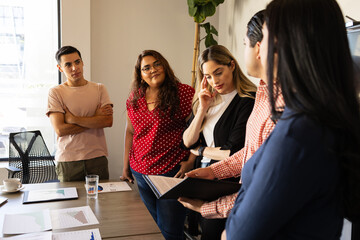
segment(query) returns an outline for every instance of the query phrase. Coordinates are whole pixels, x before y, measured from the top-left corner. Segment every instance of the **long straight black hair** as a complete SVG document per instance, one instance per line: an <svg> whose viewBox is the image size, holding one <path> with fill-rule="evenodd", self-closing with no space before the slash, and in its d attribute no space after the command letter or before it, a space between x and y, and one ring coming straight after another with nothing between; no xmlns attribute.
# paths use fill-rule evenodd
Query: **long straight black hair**
<svg viewBox="0 0 360 240"><path fill-rule="evenodd" d="M267 6L265 21L269 31L267 76L269 80L268 84L273 116L279 116L275 108L276 95L272 82L281 87L282 92L286 106L298 113L304 114L337 133L341 138L337 140L338 147L335 151L339 154L341 160L340 164L343 168L342 187L345 205L345 216L351 218L360 213L360 153L360 117L358 100L356 96L354 71L343 16L336 0L274 0Z"/></svg>

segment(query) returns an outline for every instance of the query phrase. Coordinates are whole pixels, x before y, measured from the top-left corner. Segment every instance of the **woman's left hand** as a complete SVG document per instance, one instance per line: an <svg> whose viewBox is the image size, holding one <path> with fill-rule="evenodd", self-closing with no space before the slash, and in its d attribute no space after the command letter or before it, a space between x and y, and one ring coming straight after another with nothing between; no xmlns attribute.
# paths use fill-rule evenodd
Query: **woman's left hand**
<svg viewBox="0 0 360 240"><path fill-rule="evenodd" d="M200 213L201 211L201 207L206 202L198 199L192 199L184 197L180 197L178 200L183 206L187 208Z"/></svg>
<svg viewBox="0 0 360 240"><path fill-rule="evenodd" d="M181 167L180 168L180 169L174 177L177 178L183 178L185 177L185 173L186 173L193 169L194 165L194 163L195 162L187 160L189 161L183 161L179 163Z"/></svg>

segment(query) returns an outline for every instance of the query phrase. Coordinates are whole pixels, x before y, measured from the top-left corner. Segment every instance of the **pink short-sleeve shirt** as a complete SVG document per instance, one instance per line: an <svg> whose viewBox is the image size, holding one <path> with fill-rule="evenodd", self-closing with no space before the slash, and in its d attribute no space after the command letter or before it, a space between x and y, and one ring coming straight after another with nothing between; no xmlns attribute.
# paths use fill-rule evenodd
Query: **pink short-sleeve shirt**
<svg viewBox="0 0 360 240"><path fill-rule="evenodd" d="M98 108L109 104L112 105L107 90L103 84L88 81L86 85L78 87L70 87L64 84L59 85L50 89L48 97L48 105L46 114L48 117L51 113L56 112L65 113L64 108L66 105L70 112L77 116L93 116ZM83 132L76 134L57 137L57 148L55 158L59 162L84 160L108 155L104 131L101 127L97 129L88 129Z"/></svg>

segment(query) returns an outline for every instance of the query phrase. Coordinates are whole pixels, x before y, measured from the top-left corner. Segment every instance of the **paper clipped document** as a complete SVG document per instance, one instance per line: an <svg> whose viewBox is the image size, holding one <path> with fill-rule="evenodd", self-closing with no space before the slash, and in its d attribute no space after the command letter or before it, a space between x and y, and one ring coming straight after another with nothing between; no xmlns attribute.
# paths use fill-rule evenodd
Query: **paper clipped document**
<svg viewBox="0 0 360 240"><path fill-rule="evenodd" d="M63 209L51 210L50 212L52 227L52 229L60 229L85 226L89 225L98 224L99 224L99 222L93 212L89 206L84 206L82 207L69 208Z"/></svg>
<svg viewBox="0 0 360 240"><path fill-rule="evenodd" d="M52 240L75 240L73 239L80 240L101 240L101 236L98 228L95 229L90 229L77 231L65 232L57 233L53 233L52 238Z"/></svg>
<svg viewBox="0 0 360 240"><path fill-rule="evenodd" d="M64 200L77 199L78 197L77 191L75 187L70 187L68 188L44 189L25 191L24 193L23 202L24 204L29 203L52 201Z"/></svg>
<svg viewBox="0 0 360 240"><path fill-rule="evenodd" d="M126 183L128 182L107 182L105 183L99 183L98 186L98 193L114 192L123 191L132 191L132 190L128 184ZM85 183L85 187L86 189L86 185Z"/></svg>
<svg viewBox="0 0 360 240"><path fill-rule="evenodd" d="M223 196L238 192L242 184L234 182L219 180L212 180L196 178L189 178L187 177L183 179L163 176L155 175L143 175L143 177L154 193L158 199L176 199L180 197L185 197L199 199L207 201L211 201Z"/></svg>
<svg viewBox="0 0 360 240"><path fill-rule="evenodd" d="M3 230L3 234L15 234L30 233L51 230L51 220L50 216L49 209L45 209L45 210L33 212L13 214L5 214L4 217Z"/></svg>
<svg viewBox="0 0 360 240"><path fill-rule="evenodd" d="M46 231L48 232L41 232L25 234L10 237L6 237L0 238L0 240L52 240L52 232L50 231Z"/></svg>

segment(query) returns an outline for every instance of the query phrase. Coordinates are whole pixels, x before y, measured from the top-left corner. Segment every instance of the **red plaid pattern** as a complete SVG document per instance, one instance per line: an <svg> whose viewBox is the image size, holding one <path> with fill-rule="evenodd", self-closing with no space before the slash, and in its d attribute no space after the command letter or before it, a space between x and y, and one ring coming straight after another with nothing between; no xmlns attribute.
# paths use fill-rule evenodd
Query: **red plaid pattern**
<svg viewBox="0 0 360 240"><path fill-rule="evenodd" d="M245 163L255 152L267 138L275 127L275 123L271 120L269 96L266 83L262 80L260 80L260 84L257 90L254 108L247 122L245 144L241 150L229 157L210 166L215 174L216 178L221 179L240 176L243 167ZM201 208L201 213L204 218L226 218L234 205L238 192L234 194L222 197L214 201L205 203ZM284 106L284 101L281 94L277 100L276 106Z"/></svg>

